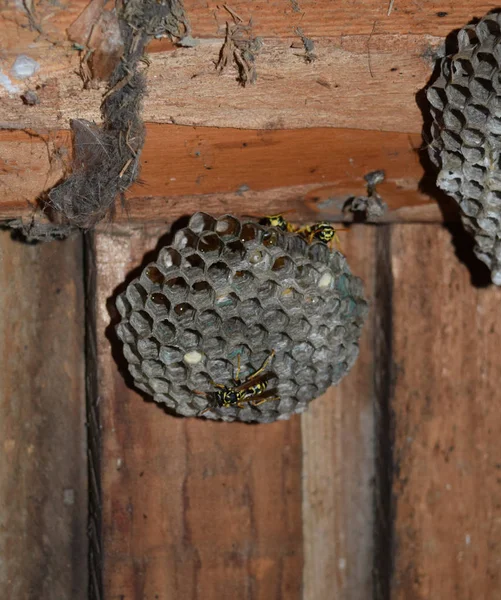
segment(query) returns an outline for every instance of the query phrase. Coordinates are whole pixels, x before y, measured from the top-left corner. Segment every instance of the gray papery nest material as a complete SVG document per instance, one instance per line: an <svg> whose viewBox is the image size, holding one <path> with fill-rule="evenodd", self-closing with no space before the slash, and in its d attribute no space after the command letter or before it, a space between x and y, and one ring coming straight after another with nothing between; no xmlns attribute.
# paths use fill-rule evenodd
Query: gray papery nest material
<svg viewBox="0 0 501 600"><path fill-rule="evenodd" d="M376 190L376 186L384 181L386 173L382 170L375 170L363 176L367 183L367 196L355 196L348 199L343 207L343 211L348 210L351 212L361 214L364 220L376 220L384 215L388 207Z"/></svg>
<svg viewBox="0 0 501 600"><path fill-rule="evenodd" d="M437 177L437 186L454 199L460 207L462 221L466 230L475 237L475 255L490 268L493 283L501 285L501 44L501 13L497 10L486 15L477 23L467 25L457 33L457 50L442 58L437 66L438 75L426 91L432 118L429 154L432 161L440 170Z"/></svg>
<svg viewBox="0 0 501 600"><path fill-rule="evenodd" d="M173 411L183 416L195 416L207 409L203 416L212 419L269 422L303 412L311 401L339 382L350 369L358 356L358 343L367 308L361 280L352 274L344 256L321 242L308 243L299 235L227 215L216 219L198 212L191 219L188 227L176 233L172 244L161 249L156 259L117 297L116 304L122 318L116 331L123 344L123 351L136 386ZM242 378L252 375L272 353L266 371L273 399L256 406L254 402L245 402L241 408L236 406L222 407L214 404L214 382L230 386L240 364Z"/></svg>

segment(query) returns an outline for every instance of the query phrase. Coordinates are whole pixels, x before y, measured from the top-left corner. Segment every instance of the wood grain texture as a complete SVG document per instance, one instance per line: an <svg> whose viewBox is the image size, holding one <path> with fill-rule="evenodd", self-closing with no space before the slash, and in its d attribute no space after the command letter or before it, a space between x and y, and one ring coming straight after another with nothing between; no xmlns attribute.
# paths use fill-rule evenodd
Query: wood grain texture
<svg viewBox="0 0 501 600"><path fill-rule="evenodd" d="M146 252L154 249L160 231L150 229L121 237L96 233L94 247L97 270L96 323L98 370L97 392L100 402L102 453L102 515L104 556L103 599L135 599L154 598L160 600L199 598L209 599L233 598L262 599L277 598L300 599L302 579L301 474L301 438L299 417L265 426L216 423L172 417L151 401L147 402L127 386L112 355L123 365L118 344L110 327L111 298L126 276L139 266Z"/></svg>
<svg viewBox="0 0 501 600"><path fill-rule="evenodd" d="M375 441L374 448L374 535L373 594L374 600L388 600L391 596L391 582L393 563L393 505L392 501L393 467L393 436L391 412L391 402L393 386L393 279L391 269L391 238L392 224L378 227L375 247L376 275L374 289L373 324L374 422Z"/></svg>
<svg viewBox="0 0 501 600"><path fill-rule="evenodd" d="M322 39L315 47L317 58L313 63L306 63L300 50L291 47L293 40L264 39L264 46L256 58L257 82L244 88L238 83L236 70L230 65L221 76L215 69L222 43L219 39L205 40L194 48L180 48L150 55L151 64L147 70L148 92L144 102L143 118L150 122L255 129L276 129L314 127L338 127L420 133L422 125L421 114L414 95L427 84L432 68L428 58L442 39L426 36L392 35L388 36L356 36ZM99 121L104 84L94 89L82 90L82 82L78 74L78 58L64 45L49 67L40 69L34 76L21 82L18 93L10 93L4 88L0 88L1 109L0 128L67 128L72 117ZM23 91L38 85L39 105L26 107L19 98Z"/></svg>
<svg viewBox="0 0 501 600"><path fill-rule="evenodd" d="M472 284L468 270L457 258L449 232L437 226L394 226L391 241L393 287L393 371L394 385L391 405L394 413L394 571L392 585L392 599L423 600L433 598L453 598L459 600L499 598L501 587L501 445L499 439L501 417L499 383L501 329L499 319L500 290L494 287L476 288ZM471 261L477 281L483 269L478 262ZM471 248L467 248L465 255L471 257Z"/></svg>
<svg viewBox="0 0 501 600"><path fill-rule="evenodd" d="M421 115L414 101L414 94L425 85L431 73L429 58L435 48L449 33L491 9L493 4L480 0L473 0L469 3L404 0L393 3L389 16L390 1L372 0L365 2L319 0L260 0L249 5L246 0L236 0L230 6L246 23L252 16L253 34L264 37L264 46L256 60L258 83L244 89L239 86L234 69L230 68L220 78L215 69L227 21L233 19L222 3L190 0L183 3L192 25L192 35L201 42L196 48L176 48L170 44L152 44L151 49L151 66L148 71L149 91L144 108L145 120L155 122L174 122L178 124L254 128L293 128L321 126L420 132ZM99 108L104 87L84 90L79 74L79 54L67 38L66 31L88 4L83 0L75 0L66 5L47 3L19 3L12 1L3 4L0 11L0 36L2 40L0 103L2 109L0 128L68 128L70 118L100 119ZM39 62L40 68L35 75L26 79L15 79L10 71L15 59L22 52ZM298 48L297 26L314 41L316 60L307 64ZM20 97L28 89L37 91L40 102L37 106L24 106ZM27 14L27 6L33 6L32 17ZM376 106L378 110L367 110L367 106Z"/></svg>
<svg viewBox="0 0 501 600"><path fill-rule="evenodd" d="M304 30L305 34L313 38L345 35L370 34L374 28L374 33L397 33L406 32L417 34L447 35L451 30L468 22L473 17L480 17L493 8L493 3L485 0L471 0L467 3L450 0L423 0L419 2L412 0L399 0L394 2L390 12L390 0L336 0L255 0L251 3L246 0L232 0L228 5L246 22L251 18L256 35L271 37L287 37L298 25ZM184 0L184 5L192 26L194 36L210 37L217 33L223 35L225 21L232 19L219 0Z"/></svg>
<svg viewBox="0 0 501 600"><path fill-rule="evenodd" d="M302 417L303 459L303 530L305 549L304 584L303 599L308 600L324 600L328 598L343 600L372 600L373 525L374 429L373 393L372 313L370 313L362 335L359 358L352 370L336 388L332 388L321 398L314 402ZM353 272L363 278L366 295L371 303L375 274L375 248L376 228L355 225L344 239L343 246Z"/></svg>
<svg viewBox="0 0 501 600"><path fill-rule="evenodd" d="M452 30L465 24L474 17L480 17L493 8L493 4L485 0L471 0L467 3L453 1L425 0L417 3L413 0L401 0L394 2L390 11L390 1L370 0L363 1L341 0L334 2L330 0L253 0L252 5L246 0L232 0L228 5L246 23L251 17L255 35L267 37L290 37L296 27L300 26L308 36L314 38L365 34L396 33L426 34L445 36ZM0 25L3 34L2 45L7 54L24 51L26 45L34 42L38 45L53 43L61 44L66 38L66 31L89 4L89 0L73 0L64 4L46 3L34 4L34 22L31 27L25 6L12 0L5 0L0 9ZM233 19L220 0L184 0L185 11L191 24L193 38L224 37L225 23ZM36 26L40 26L41 32L37 31Z"/></svg>
<svg viewBox="0 0 501 600"><path fill-rule="evenodd" d="M265 39L262 49L256 58L257 82L244 88L236 82L237 72L231 66L220 76L214 68L221 48L221 41L208 41L194 48L154 55L148 73L151 84L144 107L144 119L153 122L171 122L179 124L260 129L276 129L314 127L340 127L372 130L421 132L421 113L415 102L415 95L427 82L431 74L431 65L424 57L440 42L440 38L398 35L394 36L379 36L370 40L367 36L320 40L315 47L316 60L308 65L301 56L302 51L290 47L293 40ZM367 110L367 106L377 106L377 110Z"/></svg>
<svg viewBox="0 0 501 600"><path fill-rule="evenodd" d="M5 219L20 216L32 217L38 205L38 199L45 196L48 191L69 171L71 160L71 138L69 132L65 131L37 132L23 131L0 131L0 218Z"/></svg>
<svg viewBox="0 0 501 600"><path fill-rule="evenodd" d="M316 218L332 220L351 220L350 213L343 214L342 209L348 196L366 194L365 174L376 169L386 170L386 180L377 188L390 208L382 221L426 221L453 220L457 218L451 201L439 196L432 182L434 174L425 175L418 150L421 141L419 135L351 130L320 129L272 131L202 128L149 124L142 159L140 181L129 190L127 211L117 208L115 220L123 223L168 222L201 209L218 214L229 212L260 215L294 209L296 220ZM70 162L70 138L65 131L44 133L10 131L0 133L0 218L32 215L37 199L62 177ZM423 187L428 189L428 194L421 191Z"/></svg>
<svg viewBox="0 0 501 600"><path fill-rule="evenodd" d="M60 45L67 39L66 31L82 12L90 0L71 0L65 3L41 2L29 2L25 4L11 0L4 0L0 6L0 29L2 36L2 68L11 68L7 60L19 53L24 53L28 49L32 51L41 53L43 49L50 50L51 46Z"/></svg>
<svg viewBox="0 0 501 600"><path fill-rule="evenodd" d="M2 342L2 370L0 380L0 529L0 586L3 597L12 600L60 600L64 598L83 600L87 599L87 511L84 354L83 268L80 238L54 244L31 246L13 241L7 231L0 234L0 271L2 316L0 320L0 338Z"/></svg>

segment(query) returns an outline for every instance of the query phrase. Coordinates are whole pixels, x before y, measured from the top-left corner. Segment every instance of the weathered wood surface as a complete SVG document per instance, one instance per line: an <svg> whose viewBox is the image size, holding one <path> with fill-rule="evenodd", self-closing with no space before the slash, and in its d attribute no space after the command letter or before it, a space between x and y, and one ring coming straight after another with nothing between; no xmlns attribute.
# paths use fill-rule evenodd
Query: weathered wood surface
<svg viewBox="0 0 501 600"><path fill-rule="evenodd" d="M308 36L315 38L342 35L348 35L409 32L415 34L447 35L452 29L467 22L473 17L480 17L493 8L493 4L484 0L471 0L464 2L425 0L418 2L411 0L381 0L341 0L334 2L330 0L258 0L251 3L246 0L234 0L228 4L245 22L251 18L257 35L273 37L286 37L299 25ZM232 18L222 9L223 4L217 1L185 0L184 4L194 32L194 36L212 36L217 23L219 35L223 32L224 21Z"/></svg>
<svg viewBox="0 0 501 600"><path fill-rule="evenodd" d="M304 569L303 600L325 600L332 597L341 600L372 600L373 538L374 417L373 402L373 368L372 325L374 314L371 309L362 337L358 361L338 387L332 388L321 398L312 403L308 411L302 416L303 478L303 527L305 564ZM375 273L375 250L376 228L357 225L343 239L343 247L353 272L363 278L366 294L372 305Z"/></svg>
<svg viewBox="0 0 501 600"><path fill-rule="evenodd" d="M222 44L218 41L208 41L195 48L177 50L152 56L152 63L148 71L149 91L144 107L144 119L154 122L172 122L177 124L262 129L277 129L313 127L335 127L420 133L422 124L421 113L415 101L415 94L425 86L431 74L431 65L427 57L440 42L440 38L395 35L372 38L365 36L320 40L315 47L316 61L307 64L302 56L303 51L290 47L294 40L265 40L255 62L258 78L255 84L241 87L236 80L237 72L230 66L220 76L214 68Z"/></svg>
<svg viewBox="0 0 501 600"><path fill-rule="evenodd" d="M0 335L2 351L0 386L0 532L0 586L2 597L11 600L59 600L64 599L83 600L87 598L87 472L85 440L84 323L81 238L49 245L29 246L12 240L9 233L4 231L0 236L0 258L1 304Z"/></svg>
<svg viewBox="0 0 501 600"><path fill-rule="evenodd" d="M36 210L38 205L37 199L41 197L69 172L71 165L71 137L68 131L58 132L0 131L0 219L13 218L19 216L31 217Z"/></svg>
<svg viewBox="0 0 501 600"><path fill-rule="evenodd" d="M256 59L258 82L244 89L237 83L235 70L231 67L220 77L215 69L226 25L233 18L220 2L185 1L185 8L192 25L192 35L201 42L195 48L176 48L170 44L152 44L151 65L148 71L149 91L144 108L145 120L155 122L174 122L178 124L254 128L295 128L321 126L420 132L421 116L414 99L415 93L425 85L431 73L430 56L449 33L491 9L493 4L479 0L466 3L410 0L357 2L313 1L249 2L242 0L227 5L246 23L252 17L254 35L263 36L264 46ZM0 98L2 110L0 126L6 128L65 128L74 117L100 120L99 107L104 87L84 90L78 73L80 57L65 32L88 3L77 0L64 7L51 4L17 3L12 0L0 12L2 47ZM39 62L40 68L34 76L23 80L12 77L11 68L18 53L26 54ZM315 42L316 61L307 64L300 48L295 47L300 40L296 32L297 26ZM37 106L25 106L19 97L27 90L36 88L40 101ZM27 7L33 7L31 18L27 13Z"/></svg>
<svg viewBox="0 0 501 600"><path fill-rule="evenodd" d="M204 206L213 206L216 213L227 212L229 208L243 214L264 214L293 207L302 219L306 216L338 219L343 218L342 208L349 195L366 195L365 174L378 169L385 169L386 181L377 188L390 207L389 219L398 219L399 211L426 220L432 214L439 215L433 199L418 190L424 174L418 150L421 142L419 135L346 130L320 129L273 131L175 127L150 125L143 155L141 181L129 190L130 206L127 214L132 221L148 221L162 209L175 212L171 216L178 217Z"/></svg>
<svg viewBox="0 0 501 600"><path fill-rule="evenodd" d="M96 324L98 357L97 384L102 431L102 505L104 564L104 599L126 598L131 599L156 598L163 600L182 598L243 598L262 599L277 598L300 599L303 557L301 507L301 437L299 417L265 426L215 423L169 416L156 404L149 402L127 387L115 361L123 367L119 345L109 324L116 316L111 306L114 292L141 262L145 254L156 246L158 231L144 231L128 237L96 234L94 246L97 267Z"/></svg>
<svg viewBox="0 0 501 600"><path fill-rule="evenodd" d="M425 174L418 150L421 141L419 135L348 130L323 129L271 131L201 128L149 124L142 159L140 181L129 190L126 212L118 205L115 220L122 223L168 222L199 210L220 214L228 212L258 216L293 209L290 217L299 221L308 219L349 220L353 217L341 210L348 196L366 194L365 173L382 168L386 173L386 179L377 189L390 208L382 221L435 221L457 219L451 201L439 195L432 184L434 173ZM32 214L38 198L59 180L69 167L71 150L69 134L63 131L40 134L17 131L0 132L0 219Z"/></svg>
<svg viewBox="0 0 501 600"><path fill-rule="evenodd" d="M453 598L459 600L499 598L501 587L501 445L499 439L501 420L499 381L501 366L500 352L501 330L499 319L500 290L494 287L475 288L466 267L458 261L450 233L437 226L406 225L393 228L391 244L393 287L393 389L390 403L394 414L394 463L393 472L394 522L392 598L404 600L427 600L431 598ZM469 257L478 284L484 281L485 270L471 259L471 248L459 246L463 258Z"/></svg>
<svg viewBox="0 0 501 600"><path fill-rule="evenodd" d="M179 48L150 55L151 64L147 70L148 92L144 102L143 118L148 122L259 129L276 129L312 127L338 127L419 133L421 129L421 113L415 101L415 94L425 86L431 74L430 53L441 42L441 38L406 35L386 36L356 36L318 41L315 51L317 58L313 63L306 63L300 50L291 47L293 40L266 39L255 63L258 76L256 84L243 87L236 81L237 72L231 65L220 76L215 68L221 47L221 40L206 40L195 48ZM105 89L103 83L95 89L82 89L82 81L78 74L78 57L72 57L70 50L63 46L57 49L53 64L42 68L32 77L16 83L17 91L9 94L5 88L0 88L1 113L0 128L67 128L72 117L99 121L102 95ZM20 99L22 92L40 85L37 93L40 101L36 106L26 106Z"/></svg>
<svg viewBox="0 0 501 600"><path fill-rule="evenodd" d="M255 35L267 37L289 37L296 27L301 26L307 36L314 38L365 34L398 33L424 34L445 36L452 30L476 17L480 17L493 8L492 2L481 0L471 0L467 3L463 2L427 0L417 3L412 0L385 1L375 0L366 0L362 3L351 0L341 0L335 3L330 0L253 0L252 5L246 0L233 0L228 6L247 23L251 17ZM5 29L2 44L6 52L13 54L22 50L35 38L38 44L63 41L67 30L89 4L89 0L72 0L66 4L40 3L33 5L32 27L26 8L31 4L24 5L11 0L7 0L1 5L0 22ZM225 23L232 20L231 14L224 8L224 3L214 0L184 0L183 4L195 38L224 37ZM95 4L106 4L100 0L94 0Z"/></svg>

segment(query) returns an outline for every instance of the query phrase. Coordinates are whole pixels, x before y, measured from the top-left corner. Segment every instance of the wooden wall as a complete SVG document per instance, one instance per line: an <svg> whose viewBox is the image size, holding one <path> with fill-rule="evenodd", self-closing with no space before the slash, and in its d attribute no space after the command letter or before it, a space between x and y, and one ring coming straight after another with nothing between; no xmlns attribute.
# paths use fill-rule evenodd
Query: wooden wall
<svg viewBox="0 0 501 600"><path fill-rule="evenodd" d="M9 231L0 231L0 335L1 343L0 408L0 586L3 597L14 600L29 599L60 600L64 598L83 600L87 597L87 478L85 415L83 271L81 238L40 246L28 245L12 240Z"/></svg>
<svg viewBox="0 0 501 600"><path fill-rule="evenodd" d="M497 318L498 290L486 285L485 272L473 260L463 235L440 226L403 224L376 227L352 226L344 243L353 270L362 276L372 305L357 364L341 385L316 401L305 415L271 425L218 424L170 417L127 387L110 323L115 318L110 298L156 243L163 230L149 228L126 235L98 234L86 242L98 265L93 276L95 316L89 324L97 339L97 366L86 375L93 380L100 425L90 420L91 434L101 437L101 555L93 558L93 582L103 598L218 598L223 597L324 599L407 598L497 598L500 588L499 554L501 513L498 373L501 367L497 346L501 338ZM36 598L86 597L86 467L83 424L83 307L79 242L26 247L2 234L3 320L2 434L3 454L1 505L2 584L12 598ZM459 257L468 262L477 280ZM104 588L96 583L102 573Z"/></svg>
<svg viewBox="0 0 501 600"><path fill-rule="evenodd" d="M3 347L0 384L0 588L10 600L154 600L244 598L248 600L463 600L501 598L501 529L500 357L499 290L489 285L487 271L473 256L471 242L461 229L452 202L437 192L421 144L420 92L432 73L431 57L450 32L495 7L492 2L306 0L275 2L234 0L228 6L246 21L252 16L254 32L266 42L257 59L258 80L254 86L240 87L231 68L220 76L213 70L229 15L221 2L184 0L198 47L183 49L163 40L151 43L144 117L148 122L140 182L129 190L127 212L117 211L116 220L81 238L44 245L23 245L6 231L0 235L0 330ZM131 389L114 331L113 299L175 220L202 208L213 213L263 214L293 208L293 219L351 220L341 210L347 196L365 192L365 173L384 168L387 180L378 188L390 209L378 225L353 225L340 236L353 271L364 279L370 309L357 364L343 382L290 421L258 426L204 422L172 417ZM79 57L64 33L87 5L87 0L73 0L66 4L5 2L0 8L0 68L7 77L16 55L25 52L41 64L35 77L0 85L0 219L33 216L42 194L63 176L71 161L70 118L98 119L103 82L84 88L78 75ZM307 64L297 47L296 26L315 42L316 61ZM19 97L26 89L37 89L40 103L29 107Z"/></svg>

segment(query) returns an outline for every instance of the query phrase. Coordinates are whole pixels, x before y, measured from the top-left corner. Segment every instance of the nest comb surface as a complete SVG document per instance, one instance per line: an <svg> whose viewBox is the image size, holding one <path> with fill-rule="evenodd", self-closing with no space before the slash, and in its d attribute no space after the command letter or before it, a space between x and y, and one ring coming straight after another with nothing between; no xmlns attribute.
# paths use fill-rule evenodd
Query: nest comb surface
<svg viewBox="0 0 501 600"><path fill-rule="evenodd" d="M248 377L260 367L273 350L276 354L266 369L269 390L274 390L281 400L271 400L256 407L247 402L244 407L214 407L203 415L211 419L271 422L305 410L309 402L341 379L349 370L358 356L358 342L367 307L360 279L352 275L343 255L320 242L309 245L300 236L225 215L217 220L198 212L191 219L188 227L176 233L172 245L162 248L155 262L149 264L116 300L122 319L117 328L117 334L124 344L124 353L136 386L180 415L195 416L214 402L212 381L225 385L230 385L240 362L241 378Z"/></svg>
<svg viewBox="0 0 501 600"><path fill-rule="evenodd" d="M439 66L439 75L427 90L427 98L431 105L432 122L431 131L432 140L429 149L430 158L440 169L436 184L458 202L464 226L475 238L475 255L490 267L492 281L497 285L501 285L501 70L501 13L493 12L485 16L476 24L470 24L460 30L457 36L458 51L441 59Z"/></svg>

